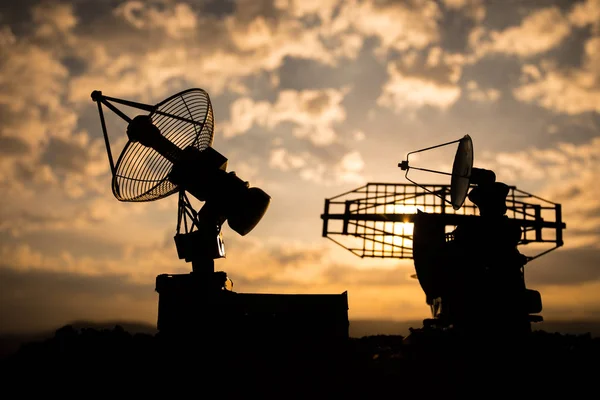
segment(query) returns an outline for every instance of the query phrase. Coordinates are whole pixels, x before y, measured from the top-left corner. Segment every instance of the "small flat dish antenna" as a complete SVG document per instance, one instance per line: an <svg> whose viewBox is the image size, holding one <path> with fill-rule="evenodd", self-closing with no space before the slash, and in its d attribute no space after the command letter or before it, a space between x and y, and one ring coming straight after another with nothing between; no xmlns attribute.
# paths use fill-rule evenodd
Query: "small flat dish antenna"
<svg viewBox="0 0 600 400"><path fill-rule="evenodd" d="M470 135L466 135L460 139L408 153L406 160L399 163L398 165L401 169L406 171L405 177L412 183L427 190L426 187L415 182L408 178L408 173L410 169L418 170L451 176L450 191L450 201L446 200L446 195L441 195L438 193L432 193L451 204L454 210L460 209L464 203L469 189L472 185L477 185L494 182L496 178L494 171L473 167L474 158L473 143ZM409 156L412 154L426 151L457 143L459 144L454 158L452 171L448 172L438 171L430 169L415 167L409 165Z"/></svg>
<svg viewBox="0 0 600 400"><path fill-rule="evenodd" d="M451 179L451 186L450 193L452 206L456 210L460 209L466 198L470 186L471 174L473 167L473 145L472 140L469 135L466 135L460 140L454 160Z"/></svg>

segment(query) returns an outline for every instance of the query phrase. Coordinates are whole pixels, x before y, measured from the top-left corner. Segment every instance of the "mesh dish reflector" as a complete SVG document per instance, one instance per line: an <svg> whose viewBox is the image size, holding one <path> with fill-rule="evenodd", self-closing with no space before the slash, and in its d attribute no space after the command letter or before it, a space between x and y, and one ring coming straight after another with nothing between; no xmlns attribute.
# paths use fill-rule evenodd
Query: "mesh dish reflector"
<svg viewBox="0 0 600 400"><path fill-rule="evenodd" d="M469 135L465 135L460 141L457 150L453 163L450 192L451 198L451 203L454 209L457 210L463 205L470 185L470 180L473 163L473 145L472 140Z"/></svg>
<svg viewBox="0 0 600 400"><path fill-rule="evenodd" d="M178 93L157 104L150 115L152 121L164 137L181 149L192 146L200 150L204 150L212 145L213 141L214 120L212 106L207 92L199 88L195 88ZM118 200L133 202L153 201L166 197L178 191L178 187L167 179L173 164L155 150L140 143L128 141L117 161L112 182L113 193Z"/></svg>

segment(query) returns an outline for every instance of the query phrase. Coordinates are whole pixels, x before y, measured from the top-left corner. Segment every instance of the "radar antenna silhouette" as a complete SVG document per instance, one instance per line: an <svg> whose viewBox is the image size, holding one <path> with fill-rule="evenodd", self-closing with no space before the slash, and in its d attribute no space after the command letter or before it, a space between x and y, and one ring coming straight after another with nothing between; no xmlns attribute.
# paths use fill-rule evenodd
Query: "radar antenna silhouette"
<svg viewBox="0 0 600 400"><path fill-rule="evenodd" d="M264 216L272 198L260 188L252 187L233 172L227 172L228 159L213 148L214 122L213 108L208 93L201 88L192 88L173 95L155 105L150 105L103 95L101 91L92 91L91 98L97 105L112 176L112 192L116 199L125 202L146 202L159 200L178 192L178 209L176 233L174 238L179 258L192 263L191 274L159 274L156 279L156 290L159 294L158 329L162 332L196 334L207 326L221 325L221 329L212 329L214 339L243 328L253 328L264 333L274 327L261 319L263 315L280 316L276 321L293 321L299 315L298 324L317 323L322 335L337 338L348 338L348 304L346 291L340 295L297 295L238 293L232 291L233 284L224 271L215 272L214 260L226 257L221 227L227 222L230 228L243 237L251 232ZM104 105L127 123L128 140L115 163L113 157L103 109ZM131 118L114 104L120 104L147 112ZM199 211L193 208L187 193L203 203ZM297 324L289 323L288 331L300 331Z"/></svg>
<svg viewBox="0 0 600 400"><path fill-rule="evenodd" d="M470 136L466 135L460 139L408 153L406 159L398 164L411 184L397 183L373 182L325 200L322 222L322 236L362 258L414 259L415 275L426 295L426 302L431 308L432 318L423 321L428 324L450 324L441 320L442 302L433 288L440 287L440 258L434 255L441 252L444 244L453 241L453 230L461 224L479 218L479 208L466 198L469 188L496 180L494 171L473 167L473 144ZM562 221L562 206L510 185L506 201L508 219L522 227L522 235L518 243L519 251L529 244L535 244L535 252L525 256L528 263L564 245L563 232L567 225ZM410 165L409 159L412 154L458 144L451 171L440 171ZM408 176L411 169L450 176L450 184L418 184ZM541 297L539 305L532 307L532 314L541 312ZM531 322L542 321L541 315L530 315Z"/></svg>
<svg viewBox="0 0 600 400"><path fill-rule="evenodd" d="M262 189L251 187L232 172L226 172L228 159L212 148L214 123L212 106L208 95L203 89L190 89L176 94L153 106L102 95L100 91L93 91L92 98L97 103L112 174L112 192L118 200L128 202L143 202L159 200L179 191L177 232L175 239L179 257L192 263L193 272L197 273L202 282L209 284L214 272L214 259L224 257L225 253L221 230L223 223L227 220L230 227L241 235L246 235L257 225L269 206L270 198ZM114 165L102 105L106 106L128 123L127 134L129 139ZM147 111L148 115L139 115L132 119L111 103L115 102ZM190 193L204 204L198 213L192 206L185 192Z"/></svg>

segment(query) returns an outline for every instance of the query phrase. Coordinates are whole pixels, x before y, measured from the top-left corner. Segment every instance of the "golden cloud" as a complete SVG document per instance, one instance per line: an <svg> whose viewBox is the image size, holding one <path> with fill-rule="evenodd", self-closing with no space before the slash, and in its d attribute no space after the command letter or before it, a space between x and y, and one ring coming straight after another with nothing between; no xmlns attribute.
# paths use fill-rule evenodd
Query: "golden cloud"
<svg viewBox="0 0 600 400"><path fill-rule="evenodd" d="M525 17L519 26L511 27L499 32L491 32L491 43L482 46L488 51L521 56L529 56L545 52L555 47L565 39L571 33L571 28L567 17L563 15L559 8L555 7L550 7L535 11Z"/></svg>
<svg viewBox="0 0 600 400"><path fill-rule="evenodd" d="M183 3L167 4L167 7L157 7L151 4L147 4L141 1L132 0L124 2L114 9L114 14L118 17L125 19L128 23L140 30L149 29L160 29L164 31L167 36L176 39L180 38L194 32L198 22L195 14L189 4Z"/></svg>
<svg viewBox="0 0 600 400"><path fill-rule="evenodd" d="M594 25L594 29L598 29L600 26L600 0L587 0L585 1L576 3L572 8L569 14L569 21L575 26L580 27L584 27L588 25ZM596 30L596 34L600 33Z"/></svg>
<svg viewBox="0 0 600 400"><path fill-rule="evenodd" d="M231 119L222 124L223 133L225 137L230 137L244 133L254 125L272 130L284 122L293 122L296 126L292 132L299 138L305 137L317 146L325 146L336 142L336 134L333 128L334 124L344 121L347 116L341 102L349 89L325 89L323 90L306 90L302 91L288 90L280 91L277 100L272 104L266 101L255 101L247 97L239 98L231 104Z"/></svg>
<svg viewBox="0 0 600 400"><path fill-rule="evenodd" d="M282 147L272 149L270 156L269 167L283 171L297 171L300 177L304 180L317 184L326 186L346 183L361 184L367 180L367 177L363 175L364 161L361 155L358 151L351 151L346 153L333 165L329 167L324 164L316 157L308 152L294 153Z"/></svg>
<svg viewBox="0 0 600 400"><path fill-rule="evenodd" d="M540 68L529 65L523 67L523 77L524 83L513 91L516 98L525 102L535 103L551 110L572 115L590 111L600 112L600 53L600 36L595 36L587 40L584 47L583 61L581 67L576 67L561 69L550 63L541 64Z"/></svg>
<svg viewBox="0 0 600 400"><path fill-rule="evenodd" d="M512 153L482 154L481 165L496 171L498 179L508 183L515 182L520 182L525 186L519 188L528 191L527 185L539 187L539 191L534 194L562 205L563 220L567 223L568 228L565 232L565 240L570 247L597 246L598 240L597 228L600 224L600 216L598 212L600 208L600 190L595 183L600 175L600 138L594 138L588 143L577 145L566 143L560 143L550 149L530 149Z"/></svg>
<svg viewBox="0 0 600 400"><path fill-rule="evenodd" d="M379 105L390 108L397 112L407 109L415 109L428 105L442 109L446 109L456 102L461 94L461 88L455 84L438 82L433 80L417 76L406 75L394 64L390 64L388 67L389 80L384 84L381 95L377 101Z"/></svg>

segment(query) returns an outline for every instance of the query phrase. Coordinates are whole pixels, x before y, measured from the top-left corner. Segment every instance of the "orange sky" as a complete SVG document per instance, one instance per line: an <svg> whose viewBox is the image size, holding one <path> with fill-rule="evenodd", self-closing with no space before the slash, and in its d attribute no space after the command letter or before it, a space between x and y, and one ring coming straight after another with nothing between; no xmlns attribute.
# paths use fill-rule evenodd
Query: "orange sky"
<svg viewBox="0 0 600 400"><path fill-rule="evenodd" d="M97 89L106 95L153 104L181 90L199 86L210 94L215 114L214 148L229 158L228 168L273 196L271 207L257 228L244 238L224 226L227 257L215 263L233 279L236 291L282 293L349 293L350 318L421 319L429 316L411 261L360 259L320 236L324 200L372 181L407 183L397 164L410 151L470 135L475 145L475 166L494 169L499 180L563 205L566 246L529 264L525 273L528 286L542 292L546 320L597 318L600 313L600 210L600 1L486 1L480 0L320 1L135 1L109 2L75 0L69 1L25 1L0 5L0 332L52 328L75 319L126 319L155 323L158 295L153 291L156 274L189 272L190 265L178 259L174 243L177 196L150 203L119 203L111 194L111 177L97 111L89 93ZM126 139L124 122L107 113L112 143L122 147ZM452 161L441 158L428 167L444 167Z"/></svg>

